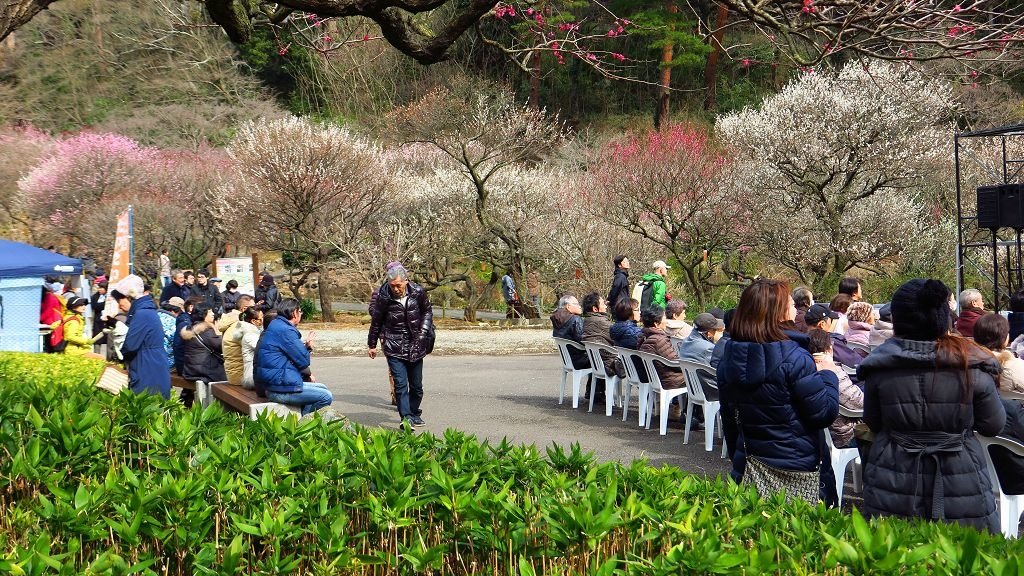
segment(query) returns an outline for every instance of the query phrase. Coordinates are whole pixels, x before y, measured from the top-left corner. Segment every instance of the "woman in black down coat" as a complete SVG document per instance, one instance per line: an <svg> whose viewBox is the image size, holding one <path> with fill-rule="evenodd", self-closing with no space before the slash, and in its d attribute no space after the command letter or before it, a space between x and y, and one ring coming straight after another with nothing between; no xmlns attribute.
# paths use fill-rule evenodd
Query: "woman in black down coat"
<svg viewBox="0 0 1024 576"><path fill-rule="evenodd" d="M991 436L1000 433L1007 417L995 386L1000 367L990 353L951 331L950 291L941 281L916 279L901 285L891 300L894 336L877 348L859 365L858 378L865 384L864 420L875 435L864 468L864 511L871 516L888 515L955 522L998 533L999 518L982 451L974 432Z"/></svg>
<svg viewBox="0 0 1024 576"><path fill-rule="evenodd" d="M181 335L184 357L182 376L188 381L219 382L227 380L222 353L222 339L214 327L214 314L212 308L206 303L195 304L191 314L192 325L181 329ZM193 395L182 392L182 399L186 406L191 406Z"/></svg>

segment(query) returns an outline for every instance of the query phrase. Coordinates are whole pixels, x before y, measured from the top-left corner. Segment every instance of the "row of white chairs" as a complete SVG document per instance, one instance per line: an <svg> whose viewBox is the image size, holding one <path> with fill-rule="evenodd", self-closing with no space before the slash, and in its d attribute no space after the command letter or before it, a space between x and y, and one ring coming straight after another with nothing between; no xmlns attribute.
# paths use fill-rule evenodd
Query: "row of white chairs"
<svg viewBox="0 0 1024 576"><path fill-rule="evenodd" d="M633 389L637 390L638 414L638 426L650 428L657 399L660 435L667 435L670 402L677 397L687 393L687 405L684 432L684 443L688 443L693 420L693 407L701 405L705 415L705 449L712 452L715 430L721 438L720 419L720 402L707 399L706 388L715 389L714 385L704 382L700 376L701 372L713 375L715 370L707 365L672 359L641 351L589 342L582 345L570 340L554 338L563 363L559 404L564 403L566 384L572 379L572 408L578 408L580 395L586 385L591 383L590 400L590 412L593 408L597 380L605 384L606 416L611 416L615 405L623 409L622 421L627 421ZM680 369L685 377L687 385L679 388L663 388L655 363ZM614 354L623 365L627 374L625 378L606 372L602 352ZM571 348L585 352L589 360L589 367L575 368L570 353ZM725 455L724 442L721 455Z"/></svg>

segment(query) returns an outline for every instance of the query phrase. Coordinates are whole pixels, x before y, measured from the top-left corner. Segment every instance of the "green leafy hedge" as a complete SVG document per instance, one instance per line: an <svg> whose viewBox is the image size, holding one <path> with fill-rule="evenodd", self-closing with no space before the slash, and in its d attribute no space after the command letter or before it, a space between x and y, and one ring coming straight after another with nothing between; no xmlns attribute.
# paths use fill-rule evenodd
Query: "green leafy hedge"
<svg viewBox="0 0 1024 576"><path fill-rule="evenodd" d="M669 467L657 469L645 464L598 463L575 446L568 450L489 444L451 429L442 437L346 427L338 423L273 419L251 421L215 408L190 410L155 396L109 395L90 386L97 367L48 356L0 356L0 572L39 574L115 573L194 574L304 573L323 574L678 574L682 573L781 574L1024 574L1024 544L954 526L896 521L866 522L859 516L774 498L765 502L730 482L705 480ZM50 379L54 369L83 372Z"/></svg>

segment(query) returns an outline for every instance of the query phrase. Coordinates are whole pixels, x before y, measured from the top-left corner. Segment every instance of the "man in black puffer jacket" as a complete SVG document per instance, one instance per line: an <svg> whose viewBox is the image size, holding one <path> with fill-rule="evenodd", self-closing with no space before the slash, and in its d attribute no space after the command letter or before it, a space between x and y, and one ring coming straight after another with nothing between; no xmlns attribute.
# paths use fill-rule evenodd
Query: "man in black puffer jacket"
<svg viewBox="0 0 1024 576"><path fill-rule="evenodd" d="M371 359L376 358L378 341L382 341L382 350L387 360L389 369L394 380L400 417L412 427L424 426L420 407L423 396L422 374L423 358L433 350L433 335L432 307L426 292L422 287L408 280L408 271L398 264L387 270L387 282L379 290L375 298L368 339L368 354Z"/></svg>

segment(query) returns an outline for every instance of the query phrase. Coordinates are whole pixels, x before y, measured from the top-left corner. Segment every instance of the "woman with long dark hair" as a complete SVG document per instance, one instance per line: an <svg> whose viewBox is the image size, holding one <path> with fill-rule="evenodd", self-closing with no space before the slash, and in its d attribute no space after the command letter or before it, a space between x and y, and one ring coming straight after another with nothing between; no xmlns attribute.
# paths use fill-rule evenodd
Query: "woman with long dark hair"
<svg viewBox="0 0 1024 576"><path fill-rule="evenodd" d="M764 497L773 489L760 480L769 475L800 477L801 490L793 484L777 486L790 493L815 501L822 499L831 504L835 502L832 468L821 463L828 462L828 451L824 435L838 414L838 380L834 374L826 370L819 371L810 353L785 335L785 326L795 318L796 308L786 282L759 279L744 290L729 327L730 339L726 344L717 371L726 441L732 454L732 476L738 483L750 472L749 483L755 483Z"/></svg>
<svg viewBox="0 0 1024 576"><path fill-rule="evenodd" d="M999 518L981 447L974 433L992 436L1002 431L1007 415L995 389L1000 367L990 352L952 332L952 319L949 304L950 290L939 280L914 279L902 285L893 295L891 305L894 335L871 353L858 367L858 379L864 383L864 421L875 435L864 465L864 511L870 516L896 516L955 522L996 533L999 529Z"/></svg>

